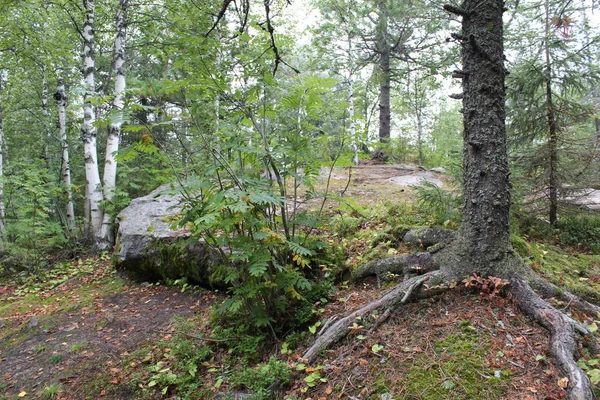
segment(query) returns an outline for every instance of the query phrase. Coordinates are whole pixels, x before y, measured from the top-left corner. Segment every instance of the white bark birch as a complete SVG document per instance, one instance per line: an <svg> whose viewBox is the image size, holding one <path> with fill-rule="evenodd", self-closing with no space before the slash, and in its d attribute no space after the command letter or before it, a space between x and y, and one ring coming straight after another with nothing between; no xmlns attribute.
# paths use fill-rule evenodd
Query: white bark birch
<svg viewBox="0 0 600 400"><path fill-rule="evenodd" d="M348 32L347 42L348 40L348 66L349 70L347 79L348 85L348 109L349 119L348 132L351 139L351 148L353 152L353 162L356 167L359 167L358 148L356 138L355 106L354 97L355 99L354 90L354 81L353 74L354 70L353 45L351 34Z"/></svg>
<svg viewBox="0 0 600 400"><path fill-rule="evenodd" d="M103 213L100 208L100 204L103 200L102 184L100 178L98 166L96 139L97 131L95 125L95 111L91 99L95 93L95 61L94 46L95 36L94 29L95 7L95 0L83 0L86 16L82 31L83 41L83 50L82 54L83 60L83 75L85 91L83 112L84 116L81 131L81 136L84 146L84 156L87 186L86 200L90 208L90 225L92 238L94 245L98 245L102 226L103 217Z"/></svg>
<svg viewBox="0 0 600 400"><path fill-rule="evenodd" d="M113 112L107 141L103 180L104 188L104 199L109 201L113 199L115 195L117 167L116 152L118 151L124 114L123 110L126 87L126 34L127 12L129 0L120 0L116 18L116 35L114 45L114 56L115 82L114 97L112 105ZM108 247L114 243L114 237L112 229L112 223L115 216L105 211L100 237L103 244Z"/></svg>
<svg viewBox="0 0 600 400"><path fill-rule="evenodd" d="M49 124L50 120L50 113L48 107L48 84L46 75L46 71L44 69L42 80L42 94L41 98L42 112L42 116L43 120L42 122L44 142L44 148L46 164L47 168L50 170L52 165L50 152L49 145L51 138L51 132Z"/></svg>
<svg viewBox="0 0 600 400"><path fill-rule="evenodd" d="M57 86L57 90L55 97L58 114L59 136L59 140L62 152L61 171L62 182L65 189L67 200L66 209L67 229L71 234L75 227L74 205L72 191L70 167L69 154L69 147L67 138L66 121L66 108L67 102L65 85L63 80L59 78Z"/></svg>

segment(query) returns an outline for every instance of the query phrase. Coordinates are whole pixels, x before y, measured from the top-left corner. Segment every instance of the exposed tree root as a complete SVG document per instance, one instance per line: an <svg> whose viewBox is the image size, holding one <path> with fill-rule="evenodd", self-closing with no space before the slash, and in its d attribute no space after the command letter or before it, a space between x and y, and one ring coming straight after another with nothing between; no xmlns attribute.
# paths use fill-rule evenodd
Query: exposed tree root
<svg viewBox="0 0 600 400"><path fill-rule="evenodd" d="M311 363L315 361L321 351L326 349L347 335L352 324L356 322L356 318L371 314L385 308L390 308L402 303L421 298L426 298L440 293L445 289L437 286L428 290L423 290L423 284L427 281L431 281L436 283L443 282L445 277L440 271L433 271L423 275L414 277L401 283L389 291L382 297L353 312L332 325L319 336L308 350L304 354L302 358Z"/></svg>
<svg viewBox="0 0 600 400"><path fill-rule="evenodd" d="M545 297L550 297L559 299L566 302L570 305L584 312L588 312L594 314L594 316L600 316L600 307L585 300L580 297L553 284L543 279L536 276L536 278L532 280L531 285L535 288L537 292L542 294Z"/></svg>
<svg viewBox="0 0 600 400"><path fill-rule="evenodd" d="M372 275L380 275L386 272L408 274L425 272L425 274L408 279L389 291L382 297L353 312L322 331L313 344L302 357L310 363L314 362L320 352L346 336L357 317L362 317L383 310L382 314L370 329L375 330L388 319L394 306L414 300L433 296L449 289L451 283L464 278L465 269L451 267L462 260L461 253L464 249L464 244L459 240L452 242L453 238L461 239L454 232L426 228L409 231L405 237L405 241L424 247L434 246L439 243L447 246L437 253L427 252L390 258L371 262L359 268L353 276L357 279ZM510 278L510 292L519 305L522 311L539 323L549 331L551 352L564 376L568 379L567 398L571 400L581 400L596 399L589 379L576 363L575 354L579 340L595 354L600 354L600 348L593 334L583 325L546 302L531 287L532 285L541 296L558 298L583 311L600 315L600 307L588 302L569 292L561 289L538 276L509 248L500 259L491 258L494 263L491 268L474 271L480 274L495 270L503 278ZM423 287L428 280L428 288Z"/></svg>
<svg viewBox="0 0 600 400"><path fill-rule="evenodd" d="M571 318L551 306L534 292L526 281L519 277L511 278L510 291L524 313L528 315L550 331L551 352L561 371L568 379L567 395L570 400L582 400L595 399L589 379L577 364L574 357L577 347L576 333L581 333L589 339L593 337L589 331ZM598 348L594 338L592 347Z"/></svg>
<svg viewBox="0 0 600 400"><path fill-rule="evenodd" d="M379 275L386 273L401 274L405 276L412 274L422 274L439 269L439 265L429 252L422 252L420 253L397 256L369 262L355 270L353 274L353 280L361 279L373 275Z"/></svg>
<svg viewBox="0 0 600 400"><path fill-rule="evenodd" d="M449 243L456 237L456 231L444 229L430 228L414 228L407 232L403 238L403 242L425 248L441 243Z"/></svg>

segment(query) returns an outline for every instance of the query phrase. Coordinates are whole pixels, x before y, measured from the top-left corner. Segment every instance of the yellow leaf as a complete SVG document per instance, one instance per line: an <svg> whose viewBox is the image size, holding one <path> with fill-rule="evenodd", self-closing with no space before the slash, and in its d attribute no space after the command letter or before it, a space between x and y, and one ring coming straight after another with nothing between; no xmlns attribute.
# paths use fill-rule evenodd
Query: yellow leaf
<svg viewBox="0 0 600 400"><path fill-rule="evenodd" d="M23 391L21 391L18 395L19 398L25 397L27 394L27 392Z"/></svg>
<svg viewBox="0 0 600 400"><path fill-rule="evenodd" d="M564 389L566 389L568 385L569 380L568 377L566 377L559 379L557 382L558 386Z"/></svg>

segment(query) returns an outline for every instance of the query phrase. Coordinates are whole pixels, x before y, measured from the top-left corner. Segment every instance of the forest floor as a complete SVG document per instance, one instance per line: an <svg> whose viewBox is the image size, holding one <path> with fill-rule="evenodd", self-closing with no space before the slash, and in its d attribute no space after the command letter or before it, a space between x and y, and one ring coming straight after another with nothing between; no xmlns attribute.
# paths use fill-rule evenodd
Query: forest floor
<svg viewBox="0 0 600 400"><path fill-rule="evenodd" d="M299 358L323 325L312 326L292 350L282 343L263 351L259 360L236 361L236 353L216 341L208 351L212 335L208 322L213 306L223 300L222 294L199 288L132 282L113 271L108 255L61 263L37 278L22 276L0 283L0 400L24 398L79 399L245 398L246 389L238 378L250 370L259 371L272 356L283 362L291 372L291 382L280 390L281 398L302 399L559 399L564 397L560 375L549 354L547 332L523 316L509 299L467 292L465 288L458 288L435 299L413 303L400 308L376 331L370 332L357 320L350 338L322 354L316 366L303 367ZM358 168L347 188L342 175L331 177L338 181L335 188L360 199L363 205L388 200L409 200L414 197L413 189L391 183L393 179L406 179L424 172L389 166ZM393 283L370 279L357 283L341 282L320 308L320 324L356 309L384 293ZM596 285L600 280L600 257L584 255L580 262L587 263L585 282ZM195 357L188 373L174 372L174 358L190 345ZM539 270L561 281L567 273L549 268ZM562 253L542 249L540 255L562 257ZM177 384L187 382L188 392L178 392ZM185 327L188 321L194 321L198 328ZM190 379L196 377L199 384L189 386Z"/></svg>

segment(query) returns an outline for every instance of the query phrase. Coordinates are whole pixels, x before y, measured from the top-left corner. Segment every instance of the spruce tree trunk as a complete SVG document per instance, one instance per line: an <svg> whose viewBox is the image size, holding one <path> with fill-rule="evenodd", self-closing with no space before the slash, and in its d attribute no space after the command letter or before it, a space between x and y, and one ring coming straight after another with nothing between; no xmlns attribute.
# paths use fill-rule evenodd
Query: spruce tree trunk
<svg viewBox="0 0 600 400"><path fill-rule="evenodd" d="M102 184L100 178L97 157L97 152L96 139L97 131L94 125L95 121L95 110L91 100L95 93L95 57L94 46L95 36L94 29L95 7L95 0L83 0L86 16L82 29L83 43L83 50L82 54L83 62L83 76L85 91L84 98L83 117L83 121L81 129L81 136L84 146L84 158L87 184L86 193L86 202L89 206L89 214L91 235L95 246L99 242L103 219L103 213L100 208L100 204L103 200Z"/></svg>
<svg viewBox="0 0 600 400"><path fill-rule="evenodd" d="M116 18L116 35L114 45L114 49L115 59L114 63L115 73L115 82L114 97L112 106L113 112L112 121L110 125L107 141L105 160L103 179L104 187L104 200L111 201L114 197L116 185L117 166L116 153L119 149L119 145L124 114L123 110L126 86L126 51L125 47L126 41L126 27L127 11L129 0L120 0ZM114 217L111 213L105 212L104 214L99 246L105 248L114 244L114 234L112 228Z"/></svg>
<svg viewBox="0 0 600 400"><path fill-rule="evenodd" d="M503 61L503 0L465 0L461 8L446 6L447 10L462 16L462 36L465 40L462 51L463 69L458 75L462 76L464 137L463 154L464 189L463 220L456 240L451 247L451 260L439 263L455 268L458 275L468 275L474 272L484 276L507 276L515 265L511 262L506 262L512 252L509 239L509 219L510 197L509 174L505 125L505 90L504 85L505 71Z"/></svg>
<svg viewBox="0 0 600 400"><path fill-rule="evenodd" d="M418 157L418 162L419 166L423 166L424 162L423 157L423 145L422 143L423 129L422 112L418 105L415 111L415 112L417 120L417 135Z"/></svg>
<svg viewBox="0 0 600 400"><path fill-rule="evenodd" d="M548 130L548 158L549 162L548 179L549 220L552 225L557 221L558 207L558 175L557 171L558 165L558 128L557 124L553 98L552 83L552 73L550 49L550 18L548 5L546 2L545 7L546 18L545 25L545 41L544 45L545 55L545 85L546 107Z"/></svg>
<svg viewBox="0 0 600 400"><path fill-rule="evenodd" d="M380 84L379 111L379 139L381 143L386 143L390 141L391 123L390 92L391 88L390 58L391 48L388 36L388 17L387 0L379 0L378 6L379 10L379 24L377 34L377 50L379 54Z"/></svg>
<svg viewBox="0 0 600 400"><path fill-rule="evenodd" d="M66 207L67 229L71 234L74 230L75 224L74 205L72 191L70 167L69 154L69 147L67 138L66 111L67 99L65 85L63 80L59 78L57 86L57 90L55 97L58 112L59 140L62 152L61 171L62 183L66 193L67 202Z"/></svg>

